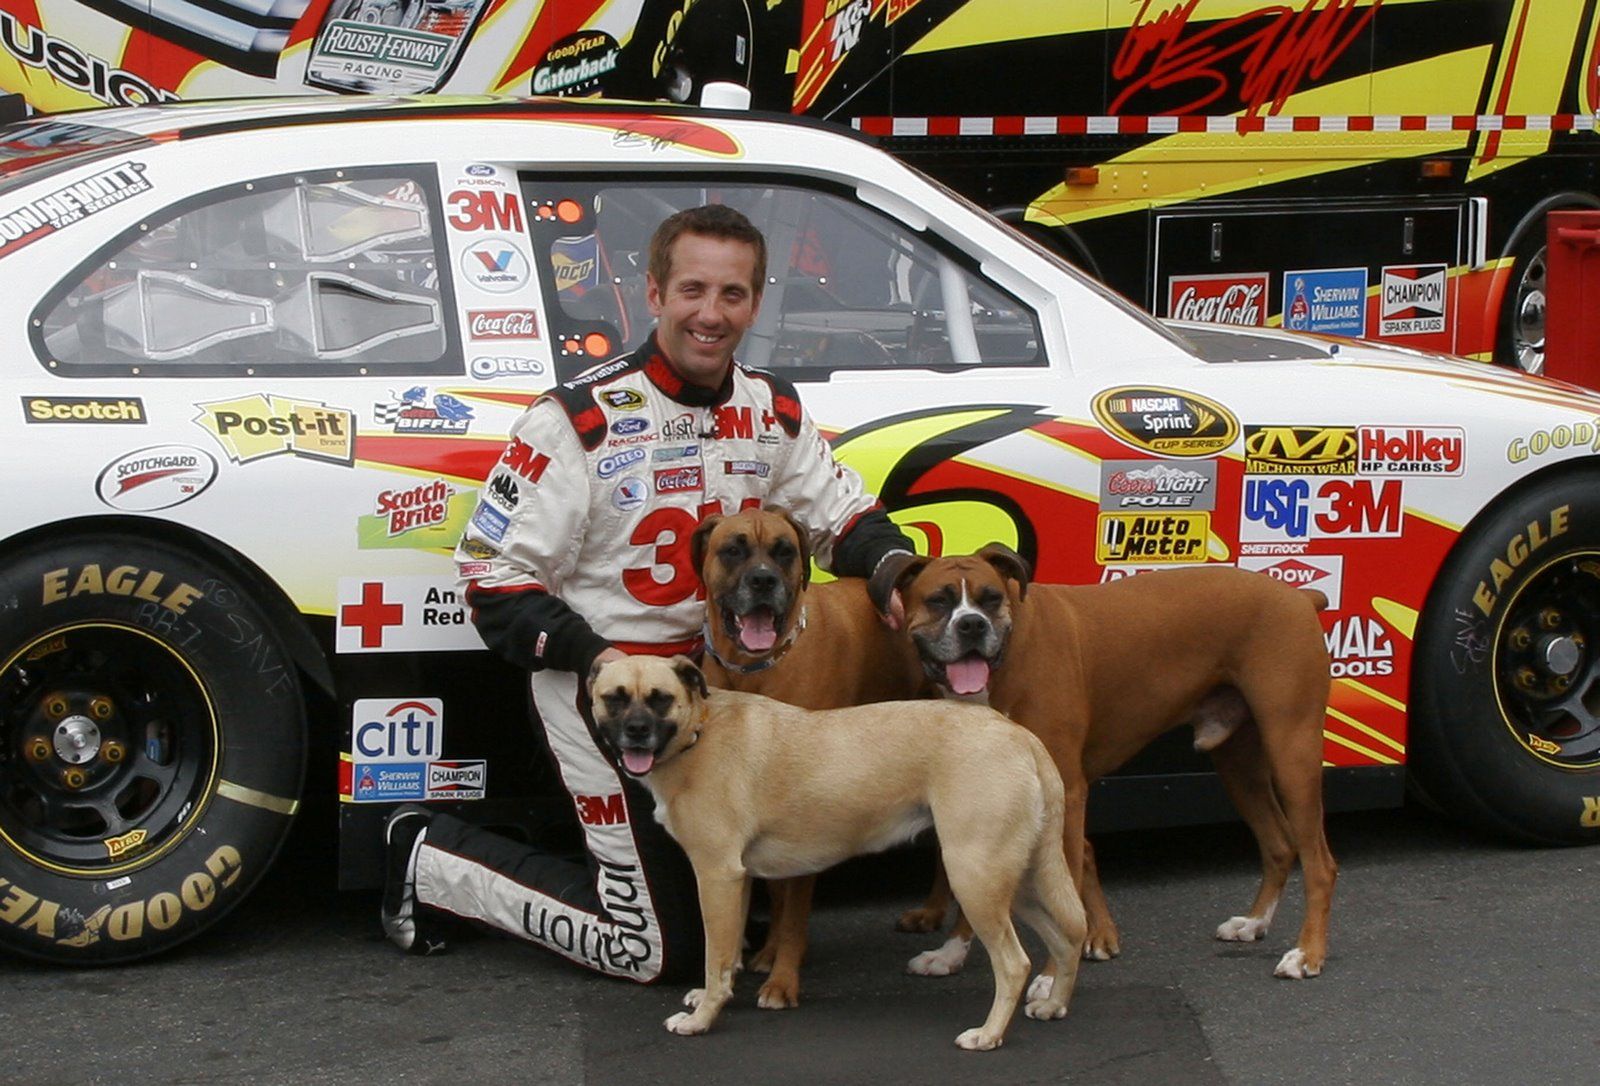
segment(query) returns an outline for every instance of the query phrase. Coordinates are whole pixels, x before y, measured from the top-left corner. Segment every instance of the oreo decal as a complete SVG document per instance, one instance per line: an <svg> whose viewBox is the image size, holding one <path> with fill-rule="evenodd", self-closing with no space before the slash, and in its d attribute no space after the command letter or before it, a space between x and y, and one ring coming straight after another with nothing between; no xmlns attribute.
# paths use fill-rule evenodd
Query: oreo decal
<svg viewBox="0 0 1600 1086"><path fill-rule="evenodd" d="M1140 450L1176 457L1209 457L1226 450L1239 436L1239 423L1231 411L1215 401L1181 390L1141 386L1124 386L1105 390L1096 396L1091 406L1094 415L1104 429L1119 441Z"/></svg>

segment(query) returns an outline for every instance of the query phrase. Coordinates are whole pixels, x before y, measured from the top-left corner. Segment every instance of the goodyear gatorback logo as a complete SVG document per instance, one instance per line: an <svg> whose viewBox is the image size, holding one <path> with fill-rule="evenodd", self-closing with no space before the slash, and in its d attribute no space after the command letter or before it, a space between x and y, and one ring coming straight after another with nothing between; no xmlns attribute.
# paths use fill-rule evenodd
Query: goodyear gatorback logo
<svg viewBox="0 0 1600 1086"><path fill-rule="evenodd" d="M1209 457L1227 449L1239 435L1239 424L1232 412L1219 403L1190 392L1159 387L1125 386L1106 390L1096 396L1091 406L1094 416L1113 437L1137 449L1174 457Z"/></svg>

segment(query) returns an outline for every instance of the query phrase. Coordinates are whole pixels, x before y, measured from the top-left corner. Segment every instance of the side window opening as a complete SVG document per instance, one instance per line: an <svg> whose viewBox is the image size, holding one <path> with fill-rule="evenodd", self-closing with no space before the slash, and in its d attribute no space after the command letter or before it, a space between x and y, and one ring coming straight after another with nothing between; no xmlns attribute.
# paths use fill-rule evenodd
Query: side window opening
<svg viewBox="0 0 1600 1086"><path fill-rule="evenodd" d="M619 185L614 178L525 178L524 191L533 214L535 249L548 266L547 311L570 325L556 339L578 345L594 334L613 351L638 344L652 324L644 296L649 238L660 221L677 210L715 201L739 208L763 231L768 243L768 277L757 319L741 345L738 357L750 365L778 370L797 380L824 379L833 372L902 368L944 369L1046 365L1036 315L940 243L855 200L847 191L757 180L689 185L634 177ZM540 207L577 207L577 214L540 216Z"/></svg>
<svg viewBox="0 0 1600 1086"><path fill-rule="evenodd" d="M106 247L44 300L35 329L35 346L56 371L72 377L114 374L214 376L292 368L297 373L440 373L460 369L447 278L439 275L444 240L436 234L438 195L423 169L391 168L278 177L212 191L140 224Z"/></svg>

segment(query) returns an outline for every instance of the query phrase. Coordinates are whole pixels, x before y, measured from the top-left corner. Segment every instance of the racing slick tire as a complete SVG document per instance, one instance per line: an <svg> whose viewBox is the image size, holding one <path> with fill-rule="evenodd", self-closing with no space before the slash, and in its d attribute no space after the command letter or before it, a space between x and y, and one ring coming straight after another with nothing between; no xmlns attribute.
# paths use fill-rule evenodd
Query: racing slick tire
<svg viewBox="0 0 1600 1086"><path fill-rule="evenodd" d="M86 538L32 544L0 565L0 852L0 946L37 959L72 965L123 962L159 953L209 928L245 897L274 859L297 809L304 769L305 713L297 671L265 614L236 576L181 547L114 531Z"/></svg>
<svg viewBox="0 0 1600 1086"><path fill-rule="evenodd" d="M1508 837L1537 844L1600 843L1600 484L1594 473L1557 469L1496 500L1472 523L1443 566L1417 629L1410 714L1409 771L1421 791L1451 812Z"/></svg>

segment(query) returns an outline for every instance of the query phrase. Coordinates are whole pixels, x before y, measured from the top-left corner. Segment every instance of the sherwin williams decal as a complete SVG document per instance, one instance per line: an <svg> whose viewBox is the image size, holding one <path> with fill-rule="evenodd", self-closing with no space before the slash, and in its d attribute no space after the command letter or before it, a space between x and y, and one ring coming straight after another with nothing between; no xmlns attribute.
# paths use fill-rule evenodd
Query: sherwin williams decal
<svg viewBox="0 0 1600 1086"><path fill-rule="evenodd" d="M1094 416L1111 435L1134 448L1169 456L1188 457L1208 457L1227 449L1239 435L1239 422L1227 408L1209 399L1189 392L1158 387L1124 386L1105 390L1096 396L1091 406Z"/></svg>
<svg viewBox="0 0 1600 1086"><path fill-rule="evenodd" d="M1336 269L1310 269L1285 272L1281 313L1284 328L1293 331L1360 337L1366 335L1366 309L1367 271L1365 267Z"/></svg>

